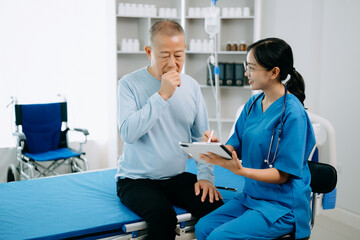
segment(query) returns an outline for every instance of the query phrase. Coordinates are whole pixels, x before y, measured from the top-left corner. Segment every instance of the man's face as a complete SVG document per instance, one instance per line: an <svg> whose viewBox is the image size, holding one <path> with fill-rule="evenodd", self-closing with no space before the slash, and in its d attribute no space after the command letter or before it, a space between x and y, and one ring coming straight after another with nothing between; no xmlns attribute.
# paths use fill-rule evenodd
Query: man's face
<svg viewBox="0 0 360 240"><path fill-rule="evenodd" d="M161 34L154 35L154 38L151 47L147 46L146 51L151 62L150 67L150 73L160 80L162 75L170 70L174 70L180 73L182 70L185 59L185 51L186 47L184 37L184 35L180 34L172 36L165 35Z"/></svg>

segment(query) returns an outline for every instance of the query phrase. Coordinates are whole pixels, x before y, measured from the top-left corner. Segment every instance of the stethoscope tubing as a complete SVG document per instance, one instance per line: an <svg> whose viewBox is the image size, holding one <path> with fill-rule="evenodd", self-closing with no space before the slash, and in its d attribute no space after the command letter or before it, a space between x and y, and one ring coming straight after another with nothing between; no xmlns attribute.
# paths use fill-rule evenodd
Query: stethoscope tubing
<svg viewBox="0 0 360 240"><path fill-rule="evenodd" d="M263 161L270 167L268 168L272 168L275 161L278 150L279 145L283 128L284 122L283 123L283 118L285 114L286 109L287 89L286 85L283 86L285 87L284 102L282 112L280 119L280 120L275 126L272 132L272 134L269 148L267 158ZM274 139L276 134L276 129L279 124L281 124L279 131L278 140L276 146L276 147L273 158L271 162L269 160L271 151L273 144ZM256 101L264 95L264 93L261 93L254 101L250 106L247 116L249 116L250 112L251 112L252 108Z"/></svg>

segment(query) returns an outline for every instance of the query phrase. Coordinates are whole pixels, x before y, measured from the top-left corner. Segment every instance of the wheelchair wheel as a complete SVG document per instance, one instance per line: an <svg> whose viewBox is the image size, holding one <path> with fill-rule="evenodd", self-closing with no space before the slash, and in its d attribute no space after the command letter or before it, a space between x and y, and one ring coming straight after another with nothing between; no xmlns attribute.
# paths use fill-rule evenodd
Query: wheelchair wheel
<svg viewBox="0 0 360 240"><path fill-rule="evenodd" d="M11 164L8 169L7 176L7 182L19 181L20 179L20 175L18 170L15 166L14 164Z"/></svg>

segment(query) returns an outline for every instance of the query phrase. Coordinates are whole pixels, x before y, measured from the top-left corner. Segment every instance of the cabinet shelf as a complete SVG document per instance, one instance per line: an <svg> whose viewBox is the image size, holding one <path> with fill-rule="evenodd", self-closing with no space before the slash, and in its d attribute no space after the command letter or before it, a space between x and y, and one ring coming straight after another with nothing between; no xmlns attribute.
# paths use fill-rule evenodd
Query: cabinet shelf
<svg viewBox="0 0 360 240"><path fill-rule="evenodd" d="M156 19L154 20L160 19L164 19L165 17L155 16L150 17L148 16L130 16L116 15L117 18L125 18L123 19L127 18L132 19L130 18L137 19ZM177 20L181 20L181 17L167 17L165 18L168 19Z"/></svg>
<svg viewBox="0 0 360 240"><path fill-rule="evenodd" d="M249 86L219 86L219 88L230 89L246 89L248 90L252 88ZM200 84L200 88L205 89L211 88L211 86L210 85L206 85Z"/></svg>
<svg viewBox="0 0 360 240"><path fill-rule="evenodd" d="M248 16L246 17L219 17L220 20L224 19L228 20L226 19L241 19L245 20L252 19L256 18L253 16ZM186 16L185 19L189 19L190 21L190 19L199 20L203 20L206 18L204 17L196 17Z"/></svg>
<svg viewBox="0 0 360 240"><path fill-rule="evenodd" d="M235 119L229 118L222 118L220 121L223 123L229 123L233 124L235 121ZM209 118L209 122L217 122L217 119L215 118Z"/></svg>
<svg viewBox="0 0 360 240"><path fill-rule="evenodd" d="M232 19L230 20L236 19L234 20L238 19L240 19L247 20L256 18L253 16L247 16L245 17L220 17L220 19Z"/></svg>
<svg viewBox="0 0 360 240"><path fill-rule="evenodd" d="M218 54L225 55L246 55L247 53L247 51L219 51ZM195 51L186 51L187 54L212 54L212 52Z"/></svg>
<svg viewBox="0 0 360 240"><path fill-rule="evenodd" d="M144 51L133 51L129 52L121 51L117 51L117 54L132 54L137 55L137 54L141 55L142 54L146 54L146 52Z"/></svg>

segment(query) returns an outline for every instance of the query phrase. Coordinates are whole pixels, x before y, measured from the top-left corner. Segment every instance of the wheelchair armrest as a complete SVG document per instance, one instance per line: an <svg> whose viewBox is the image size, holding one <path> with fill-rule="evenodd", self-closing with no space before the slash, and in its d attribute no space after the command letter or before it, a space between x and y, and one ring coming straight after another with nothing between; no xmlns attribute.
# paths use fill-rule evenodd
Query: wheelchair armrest
<svg viewBox="0 0 360 240"><path fill-rule="evenodd" d="M77 128L72 129L75 131L82 132L85 136L89 135L89 133L87 129Z"/></svg>
<svg viewBox="0 0 360 240"><path fill-rule="evenodd" d="M20 132L15 132L14 131L13 136L17 137L20 142L23 141L27 140L26 139L26 135L25 137L24 133Z"/></svg>

